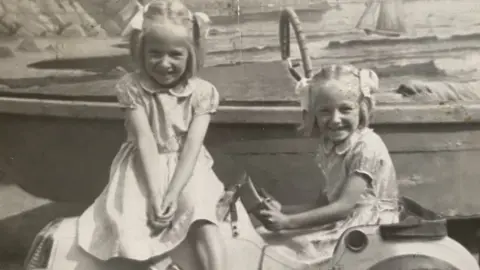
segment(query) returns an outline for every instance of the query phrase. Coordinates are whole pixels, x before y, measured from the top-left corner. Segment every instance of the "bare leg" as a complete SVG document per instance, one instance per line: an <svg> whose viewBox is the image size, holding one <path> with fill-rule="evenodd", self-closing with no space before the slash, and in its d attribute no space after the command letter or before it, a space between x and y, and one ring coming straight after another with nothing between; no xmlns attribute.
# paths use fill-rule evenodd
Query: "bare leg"
<svg viewBox="0 0 480 270"><path fill-rule="evenodd" d="M217 226L207 221L197 221L191 227L189 235L189 240L194 246L204 270L227 270L227 263L226 246L224 241Z"/></svg>

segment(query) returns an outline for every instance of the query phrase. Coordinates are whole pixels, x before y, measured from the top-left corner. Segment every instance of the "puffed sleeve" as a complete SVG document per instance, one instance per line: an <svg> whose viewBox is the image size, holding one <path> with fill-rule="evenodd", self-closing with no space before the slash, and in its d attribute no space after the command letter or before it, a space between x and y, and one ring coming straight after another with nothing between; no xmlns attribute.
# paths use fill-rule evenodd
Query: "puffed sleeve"
<svg viewBox="0 0 480 270"><path fill-rule="evenodd" d="M215 113L219 105L219 94L215 86L207 82L203 82L201 86L196 89L194 94L193 109L195 116L206 114Z"/></svg>
<svg viewBox="0 0 480 270"><path fill-rule="evenodd" d="M360 142L353 148L349 158L347 160L346 166L348 177L356 173L366 176L369 182L368 184L373 185L373 182L381 169L384 161L380 152L376 149L375 145L369 144L365 142Z"/></svg>
<svg viewBox="0 0 480 270"><path fill-rule="evenodd" d="M142 106L141 88L135 83L135 79L133 74L126 74L118 81L115 87L115 91L117 96L118 101L123 108L128 108L133 109Z"/></svg>

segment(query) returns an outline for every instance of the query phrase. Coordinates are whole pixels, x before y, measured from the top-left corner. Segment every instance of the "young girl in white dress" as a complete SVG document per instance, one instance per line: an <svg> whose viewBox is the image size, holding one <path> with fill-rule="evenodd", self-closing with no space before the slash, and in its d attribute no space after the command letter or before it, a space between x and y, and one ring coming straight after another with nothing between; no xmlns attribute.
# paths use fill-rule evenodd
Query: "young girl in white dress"
<svg viewBox="0 0 480 270"><path fill-rule="evenodd" d="M306 134L318 137L318 148L316 152L316 162L323 173L322 178L326 181L323 193L328 199L328 204L323 206L320 202L304 205L282 206L280 210L262 211L266 229L275 233L264 231L263 235L269 243L287 256L312 265L327 263L333 254L334 248L341 234L348 228L359 225L385 224L398 222L399 215L398 202L398 190L395 170L387 148L380 137L368 126L374 106L372 91L378 90L378 78L372 70L358 69L349 65L331 65L323 68L305 84L304 93L308 96L304 101L306 113L304 123ZM297 234L285 233L293 229Z"/></svg>
<svg viewBox="0 0 480 270"><path fill-rule="evenodd" d="M218 107L219 94L212 84L196 76L202 61L204 31L198 18L187 9L181 2L173 0L153 0L145 8L138 40L132 44L135 58L138 62L138 71L123 76L116 86L117 99L125 111L127 138L112 162L109 183L101 194L79 219L78 228L78 244L86 251L99 259L126 258L133 261L148 262L151 258L166 255L186 239L192 243L204 268L210 270L225 269L225 247L217 225L216 206L225 189L212 170L212 158L203 143L212 115Z"/></svg>

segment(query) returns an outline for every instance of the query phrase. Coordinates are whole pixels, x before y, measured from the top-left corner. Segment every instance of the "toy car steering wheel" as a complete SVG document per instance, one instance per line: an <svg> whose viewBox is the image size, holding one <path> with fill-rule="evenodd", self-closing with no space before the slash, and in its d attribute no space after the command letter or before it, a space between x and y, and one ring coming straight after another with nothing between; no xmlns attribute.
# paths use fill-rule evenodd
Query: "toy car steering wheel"
<svg viewBox="0 0 480 270"><path fill-rule="evenodd" d="M293 8L287 7L281 11L280 19L279 24L279 33L280 47L282 60L287 62L288 68L290 73L296 81L300 81L303 77L294 69L300 64L293 64L290 55L290 24L293 27L299 48L304 72L306 78L310 78L312 71L312 63L308 53L308 49L306 45L306 38L303 32L299 18L295 12Z"/></svg>

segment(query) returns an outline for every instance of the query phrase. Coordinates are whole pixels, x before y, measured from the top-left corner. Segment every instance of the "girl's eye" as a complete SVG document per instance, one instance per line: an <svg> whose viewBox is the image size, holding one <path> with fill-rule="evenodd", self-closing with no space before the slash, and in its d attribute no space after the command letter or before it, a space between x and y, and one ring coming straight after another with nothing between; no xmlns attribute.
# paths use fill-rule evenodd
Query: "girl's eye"
<svg viewBox="0 0 480 270"><path fill-rule="evenodd" d="M349 113L354 109L350 107L343 107L345 108L340 108L340 111L343 113Z"/></svg>
<svg viewBox="0 0 480 270"><path fill-rule="evenodd" d="M163 56L164 54L165 53L157 52L151 52L148 54L152 57L159 58Z"/></svg>
<svg viewBox="0 0 480 270"><path fill-rule="evenodd" d="M169 55L172 57L179 58L179 57L183 57L184 53L183 55L183 52L177 51L173 51L175 52L171 52Z"/></svg>
<svg viewBox="0 0 480 270"><path fill-rule="evenodd" d="M355 108L354 106L345 104L339 107L339 111L343 113L348 113L354 110Z"/></svg>
<svg viewBox="0 0 480 270"><path fill-rule="evenodd" d="M331 111L327 108L321 108L317 111L323 114L329 113Z"/></svg>

